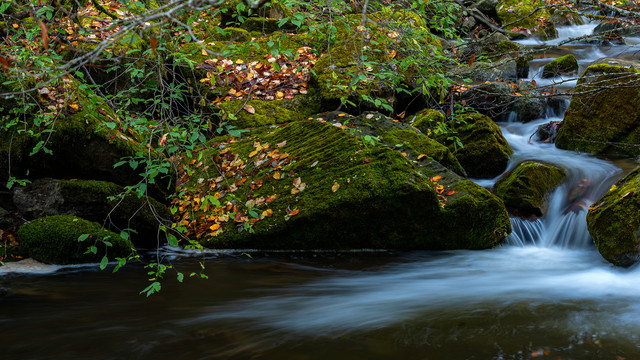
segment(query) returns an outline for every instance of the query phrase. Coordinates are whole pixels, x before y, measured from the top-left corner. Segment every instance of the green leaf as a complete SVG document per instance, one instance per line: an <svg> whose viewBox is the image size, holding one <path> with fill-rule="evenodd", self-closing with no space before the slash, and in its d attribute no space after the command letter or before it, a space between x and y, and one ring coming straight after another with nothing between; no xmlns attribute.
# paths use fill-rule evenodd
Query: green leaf
<svg viewBox="0 0 640 360"><path fill-rule="evenodd" d="M178 272L177 275L177 279L179 282L183 282L184 278L184 274L180 272Z"/></svg>
<svg viewBox="0 0 640 360"><path fill-rule="evenodd" d="M105 254L102 259L100 263L100 269L103 270L107 267L109 261L108 260L107 256Z"/></svg>
<svg viewBox="0 0 640 360"><path fill-rule="evenodd" d="M123 239L128 240L130 239L130 237L129 233L125 231L122 231L121 230L120 235Z"/></svg>
<svg viewBox="0 0 640 360"><path fill-rule="evenodd" d="M172 234L167 234L167 236L168 244L173 247L177 247L179 246L177 238Z"/></svg>
<svg viewBox="0 0 640 360"><path fill-rule="evenodd" d="M78 239L79 242L82 242L89 238L90 235L88 234L83 234L79 236Z"/></svg>

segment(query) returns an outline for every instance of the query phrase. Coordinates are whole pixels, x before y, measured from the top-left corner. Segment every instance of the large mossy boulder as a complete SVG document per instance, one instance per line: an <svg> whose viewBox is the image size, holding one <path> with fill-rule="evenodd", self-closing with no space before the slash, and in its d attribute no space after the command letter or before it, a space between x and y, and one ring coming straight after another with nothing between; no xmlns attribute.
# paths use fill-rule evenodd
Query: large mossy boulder
<svg viewBox="0 0 640 360"><path fill-rule="evenodd" d="M550 164L532 161L527 161L522 163L512 171L507 173L497 181L494 187L494 192L502 199L509 210L513 213L520 216L528 216L530 215L541 216L545 213L545 201L550 192L566 177L565 171L558 167Z"/></svg>
<svg viewBox="0 0 640 360"><path fill-rule="evenodd" d="M18 239L21 247L27 255L39 261L50 264L71 264L97 262L106 254L110 258L125 257L131 254L135 250L131 242L122 238L115 233L103 229L101 225L72 215L56 215L36 219L22 226L18 232ZM84 234L90 234L89 238L82 242L77 239ZM88 247L96 245L97 253L87 252ZM108 247L105 241L112 245Z"/></svg>
<svg viewBox="0 0 640 360"><path fill-rule="evenodd" d="M636 68L630 67L614 66L607 64L596 64L588 67L578 81L563 123L558 132L556 143L557 148L594 153L628 155L636 156L640 154L640 88L635 85L640 79L640 73Z"/></svg>
<svg viewBox="0 0 640 360"><path fill-rule="evenodd" d="M608 261L618 266L629 266L637 263L640 259L640 167L629 174L592 206L587 215L587 223L589 232L593 238L600 254Z"/></svg>
<svg viewBox="0 0 640 360"><path fill-rule="evenodd" d="M577 74L579 66L576 57L572 54L568 54L555 59L550 62L544 66L542 74L542 78L550 78L563 75L572 75Z"/></svg>
<svg viewBox="0 0 640 360"><path fill-rule="evenodd" d="M51 112L46 108L52 104L41 98L39 103L30 108L24 105L25 114L7 114L4 118L6 124L14 120L14 124L4 128L0 127L0 180L5 181L10 176L33 179L44 177L65 178L87 178L111 181L123 185L135 184L140 180L139 176L125 167L113 168L114 164L124 157L134 156L138 150L138 143L132 135L121 130L121 125L112 109L94 95L81 89L75 82L63 97L69 106L48 117L43 112ZM43 149L32 155L32 151L40 145L48 150ZM50 119L40 123L41 119Z"/></svg>
<svg viewBox="0 0 640 360"><path fill-rule="evenodd" d="M480 114L465 114L457 117L455 121L450 123L451 132L437 135L436 139L450 148L470 178L490 178L500 175L507 167L509 158L513 151L503 135L499 127L488 117ZM458 138L462 143L462 148L453 138Z"/></svg>
<svg viewBox="0 0 640 360"><path fill-rule="evenodd" d="M168 226L171 216L167 207L150 197L139 198L132 193L126 193L124 188L113 183L103 181L85 180L61 180L46 178L39 179L24 187L16 188L13 197L13 201L21 215L28 219L33 219L48 215L70 215L81 216L86 219L104 224L106 229L118 232L127 229L135 230L131 237L138 247L155 247L157 243L158 229L160 225Z"/></svg>
<svg viewBox="0 0 640 360"><path fill-rule="evenodd" d="M540 93L530 82L522 81L515 87L505 82L498 81L494 82L486 83L471 87L460 95L460 101L465 101L467 106L473 107L476 111L489 117L495 121L507 121L512 113L515 114L518 121L527 122L537 119L544 115L547 103Z"/></svg>
<svg viewBox="0 0 640 360"><path fill-rule="evenodd" d="M550 19L551 14L546 10L543 4L537 4L535 0L501 0L496 7L496 11L500 20L502 25L506 27L506 30L517 31L527 30L526 35L534 34L543 40L555 39L558 35L553 23Z"/></svg>
<svg viewBox="0 0 640 360"><path fill-rule="evenodd" d="M370 137L352 135L349 127L340 122L313 119L298 122L243 140L218 145L205 156L220 160L219 169L228 169L229 173L220 174L211 167L210 173L202 173L202 183L196 177L183 187L182 196L176 200L179 207L195 209L190 199L231 193L236 200L224 202L214 210L209 207L208 212L186 211L178 213L178 222L193 229L197 237L200 228L206 231L199 239L204 246L217 248L302 249L360 249L365 248L388 249L478 249L492 247L500 243L510 231L510 222L502 201L486 190L446 169L436 161L421 158L421 162L432 164L423 171L411 159ZM194 225L191 219L206 219L204 223ZM201 202L197 208L203 211Z"/></svg>
<svg viewBox="0 0 640 360"><path fill-rule="evenodd" d="M293 121L303 120L316 113L320 110L320 98L311 93L306 95L295 95L293 99L273 100L236 100L224 102L218 105L222 112L223 119L229 119L234 118L228 122L239 128L248 128L281 124Z"/></svg>

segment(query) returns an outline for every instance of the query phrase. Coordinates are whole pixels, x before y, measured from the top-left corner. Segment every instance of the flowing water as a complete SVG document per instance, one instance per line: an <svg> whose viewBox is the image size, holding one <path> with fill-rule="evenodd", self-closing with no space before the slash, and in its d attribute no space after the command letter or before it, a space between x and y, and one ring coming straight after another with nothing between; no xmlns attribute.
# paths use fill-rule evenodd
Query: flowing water
<svg viewBox="0 0 640 360"><path fill-rule="evenodd" d="M56 267L30 263L0 268L0 359L463 359L640 359L640 267L621 269L608 264L599 256L586 230L586 209L634 164L629 161L614 161L557 149L551 144L528 142L540 124L561 119L563 109L531 123L501 123L503 133L515 150L509 169L526 160L542 160L566 168L569 179L553 192L545 217L534 219L512 219L514 231L504 246L487 251L318 253L254 253L253 257L231 252L208 252L202 255L171 249L162 251L164 258L185 273L205 271L209 280L187 278L182 285L168 275L160 294L147 299L137 293L146 286L146 270L140 265L128 266L115 274L97 271L95 266ZM560 52L574 52L583 66L599 57L633 53L621 47L594 47L581 44L564 46ZM540 67L552 58L543 58L532 62L531 77L539 83L558 83L561 78L542 81L538 76ZM560 29L564 38L579 36L594 29L591 25ZM494 179L478 183L490 186Z"/></svg>

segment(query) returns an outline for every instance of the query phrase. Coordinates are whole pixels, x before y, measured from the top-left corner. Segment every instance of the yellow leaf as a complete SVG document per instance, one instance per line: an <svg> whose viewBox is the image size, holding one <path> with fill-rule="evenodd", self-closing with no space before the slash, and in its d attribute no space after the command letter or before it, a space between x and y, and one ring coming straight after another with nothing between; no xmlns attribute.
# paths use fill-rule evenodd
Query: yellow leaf
<svg viewBox="0 0 640 360"><path fill-rule="evenodd" d="M280 91L277 91L276 94L276 98L278 99L282 99L284 97L284 93Z"/></svg>
<svg viewBox="0 0 640 360"><path fill-rule="evenodd" d="M609 190L609 191L613 191L617 189L617 187L614 183L614 185L612 185L610 189Z"/></svg>
<svg viewBox="0 0 640 360"><path fill-rule="evenodd" d="M78 112L80 109L78 104L77 103L73 103L69 105L69 109L70 107L73 111Z"/></svg>
<svg viewBox="0 0 640 360"><path fill-rule="evenodd" d="M206 50L206 49L203 48L201 51L201 52L203 56L207 56L208 54Z"/></svg>
<svg viewBox="0 0 640 360"><path fill-rule="evenodd" d="M281 177L281 173L277 171L273 174L273 176L272 177L277 180L279 180Z"/></svg>
<svg viewBox="0 0 640 360"><path fill-rule="evenodd" d="M301 191L297 188L292 188L291 190L291 194L294 195L300 192Z"/></svg>
<svg viewBox="0 0 640 360"><path fill-rule="evenodd" d="M423 160L421 159L426 158L429 156L426 154L420 154L417 158L419 160Z"/></svg>
<svg viewBox="0 0 640 360"><path fill-rule="evenodd" d="M249 155L249 157L252 157L258 154L258 151L256 150L254 151L252 151Z"/></svg>
<svg viewBox="0 0 640 360"><path fill-rule="evenodd" d="M18 24L14 24L12 25L14 29L18 29L19 27L19 25Z"/></svg>
<svg viewBox="0 0 640 360"><path fill-rule="evenodd" d="M244 64L244 61L241 59L237 59L236 62L236 64L240 65Z"/></svg>
<svg viewBox="0 0 640 360"><path fill-rule="evenodd" d="M221 226L218 224L214 224L208 228L213 231L214 231L218 230Z"/></svg>
<svg viewBox="0 0 640 360"><path fill-rule="evenodd" d="M442 194L444 191L444 186L442 185L437 185L435 188L435 189L438 194Z"/></svg>
<svg viewBox="0 0 640 360"><path fill-rule="evenodd" d="M395 50L392 50L389 54L389 58L391 59L395 58L395 57L397 53Z"/></svg>

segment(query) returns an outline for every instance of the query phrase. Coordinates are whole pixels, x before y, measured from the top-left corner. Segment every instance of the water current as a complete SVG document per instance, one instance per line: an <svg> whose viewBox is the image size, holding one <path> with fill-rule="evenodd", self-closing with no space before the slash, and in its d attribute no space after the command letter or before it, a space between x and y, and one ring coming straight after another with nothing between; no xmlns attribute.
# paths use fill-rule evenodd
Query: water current
<svg viewBox="0 0 640 360"><path fill-rule="evenodd" d="M617 161L556 149L554 145L528 141L539 125L562 118L563 108L527 125L511 121L500 125L514 151L509 168L525 160L542 160L566 168L570 178L552 194L546 216L535 220L512 219L514 231L504 246L487 251L330 253L284 253L254 254L253 259L235 252L208 252L203 255L165 248L164 258L186 273L201 271L199 263L205 261L209 280L188 279L182 284L168 277L160 294L147 299L137 293L147 285L143 266L132 265L114 274L97 271L94 266L59 267L38 265L0 267L0 359L489 359L640 359L640 268L618 269L600 258L587 232L585 218L587 208L633 165L628 161ZM540 66L562 53L574 52L583 66L603 56L631 56L635 46L597 47L580 43L564 46L550 57L533 60L529 80L535 79L541 85L573 86L563 78L540 80ZM594 24L559 29L561 37L550 44L592 32ZM529 45L542 45L535 40L525 40ZM490 186L494 179L477 183Z"/></svg>

